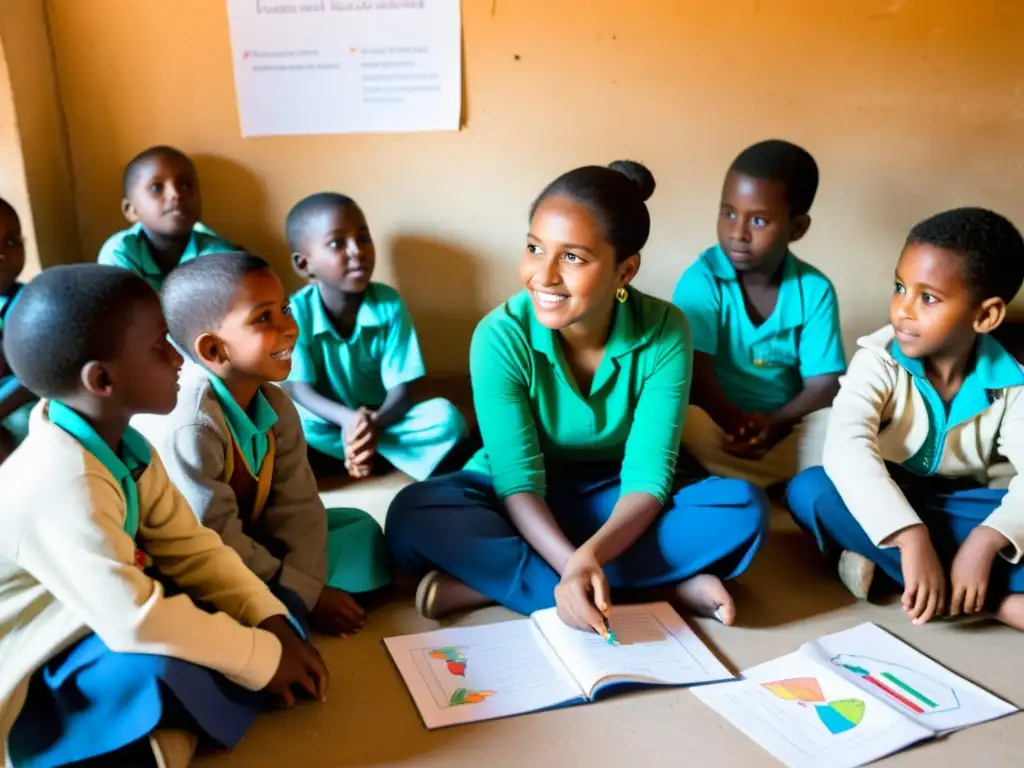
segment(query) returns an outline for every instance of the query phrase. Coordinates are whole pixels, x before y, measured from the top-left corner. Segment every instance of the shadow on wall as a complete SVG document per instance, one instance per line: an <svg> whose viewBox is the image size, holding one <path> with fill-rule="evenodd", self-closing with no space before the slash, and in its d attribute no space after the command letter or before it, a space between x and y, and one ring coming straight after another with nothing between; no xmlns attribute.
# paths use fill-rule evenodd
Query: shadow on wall
<svg viewBox="0 0 1024 768"><path fill-rule="evenodd" d="M229 240L269 261L290 292L301 286L301 282L290 266L289 249L284 234L284 223L271 219L265 185L250 169L224 157L199 154L191 156L199 174L204 205L204 223ZM226 218L216 201L223 199L233 199L233 209L246 211L247 221L239 221ZM244 239L238 235L244 231L249 233Z"/></svg>
<svg viewBox="0 0 1024 768"><path fill-rule="evenodd" d="M467 372L470 339L477 323L490 309L483 300L479 260L475 255L454 245L418 235L399 235L392 240L390 250L395 287L403 297L413 317L429 373L435 375Z"/></svg>

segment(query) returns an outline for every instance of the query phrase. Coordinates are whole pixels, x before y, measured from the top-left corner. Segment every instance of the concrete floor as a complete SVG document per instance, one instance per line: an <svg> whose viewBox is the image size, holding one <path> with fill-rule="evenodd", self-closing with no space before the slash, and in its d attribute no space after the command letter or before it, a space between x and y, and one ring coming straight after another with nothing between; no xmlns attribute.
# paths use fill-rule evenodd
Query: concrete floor
<svg viewBox="0 0 1024 768"><path fill-rule="evenodd" d="M264 715L232 754L206 754L195 762L201 768L333 768L337 766L602 766L770 766L778 763L684 689L643 691L579 707L429 732L425 729L381 641L385 637L428 630L440 625L417 617L410 600L396 600L374 612L364 632L347 640L319 639L318 644L331 670L331 694L326 705L304 704L293 710ZM1024 636L994 623L912 627L894 602L878 605L855 602L820 562L813 545L780 513L774 519L772 536L750 571L734 584L739 612L739 626L727 628L705 619L693 623L730 667L738 670L795 650L802 641L872 620L958 673L1018 705L1024 705ZM884 762L894 766L1020 766L1024 752L1024 716L1018 715L973 728L898 754ZM324 493L327 504L361 506L382 520L389 499L405 481L395 475ZM491 608L456 618L451 624L489 623L516 617L505 609Z"/></svg>

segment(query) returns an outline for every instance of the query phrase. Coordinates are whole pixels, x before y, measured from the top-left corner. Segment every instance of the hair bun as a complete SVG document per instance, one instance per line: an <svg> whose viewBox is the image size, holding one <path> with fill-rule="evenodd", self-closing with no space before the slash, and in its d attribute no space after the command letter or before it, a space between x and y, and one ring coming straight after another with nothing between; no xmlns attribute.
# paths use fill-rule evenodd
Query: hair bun
<svg viewBox="0 0 1024 768"><path fill-rule="evenodd" d="M629 160L618 160L609 164L609 168L622 174L635 184L643 201L647 201L655 191L656 183L652 173L641 163Z"/></svg>

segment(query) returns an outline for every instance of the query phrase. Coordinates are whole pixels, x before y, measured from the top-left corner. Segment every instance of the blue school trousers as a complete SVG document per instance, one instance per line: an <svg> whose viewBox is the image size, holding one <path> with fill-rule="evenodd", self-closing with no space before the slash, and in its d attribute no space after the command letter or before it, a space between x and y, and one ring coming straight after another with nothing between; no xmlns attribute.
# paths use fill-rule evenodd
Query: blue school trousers
<svg viewBox="0 0 1024 768"><path fill-rule="evenodd" d="M929 531L932 542L947 574L959 547L975 527L982 523L1001 502L1006 491L987 488L971 479L916 475L898 465L889 463L887 469ZM903 585L900 553L897 547L880 548L874 545L851 513L822 467L813 467L798 474L787 488L787 500L793 517L799 525L813 534L820 548L836 547L863 555L873 561L896 583ZM1024 565L1010 563L997 555L992 568L987 601L993 604L1010 593L1024 592Z"/></svg>
<svg viewBox="0 0 1024 768"><path fill-rule="evenodd" d="M244 689L215 671L178 659L152 654L121 653L110 650L97 635L91 633L44 664L31 678L26 701L8 737L9 752L14 768L52 768L97 758L115 760L159 727L192 730L221 748L233 748L269 703L266 693ZM291 620L300 635L308 636L308 613L300 597L288 588L277 586L271 589L292 613ZM169 593L177 593L175 585L168 584Z"/></svg>
<svg viewBox="0 0 1024 768"><path fill-rule="evenodd" d="M487 475L464 470L406 487L395 498L388 511L385 533L398 569L415 578L437 568L522 615L554 606L554 590L561 577L515 530ZM629 550L603 567L611 589L642 589L674 584L704 572L727 580L744 572L768 533L769 503L763 491L747 481L710 477L682 487L671 496L663 512ZM547 503L559 526L574 546L582 545L608 520L620 496L619 464L548 467Z"/></svg>

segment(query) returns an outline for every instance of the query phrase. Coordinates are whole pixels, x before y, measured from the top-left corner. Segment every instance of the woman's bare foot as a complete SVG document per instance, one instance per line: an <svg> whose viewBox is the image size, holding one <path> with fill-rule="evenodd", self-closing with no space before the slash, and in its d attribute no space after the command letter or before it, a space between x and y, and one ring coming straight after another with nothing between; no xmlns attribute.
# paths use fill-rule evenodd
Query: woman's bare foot
<svg viewBox="0 0 1024 768"><path fill-rule="evenodd" d="M423 617L430 619L436 619L455 612L469 610L490 605L495 602L481 593L452 577L439 571L431 571L421 580L416 593L416 608Z"/></svg>
<svg viewBox="0 0 1024 768"><path fill-rule="evenodd" d="M700 574L676 585L674 589L676 601L684 610L699 615L715 618L725 625L732 625L735 620L736 610L734 602L721 580L710 574Z"/></svg>
<svg viewBox="0 0 1024 768"><path fill-rule="evenodd" d="M1024 594L1019 593L1009 595L1001 601L995 614L995 618L1013 628L1024 631Z"/></svg>

